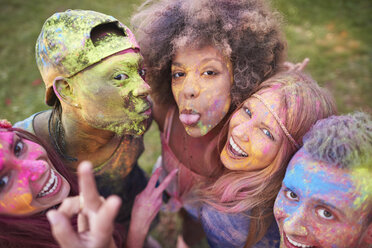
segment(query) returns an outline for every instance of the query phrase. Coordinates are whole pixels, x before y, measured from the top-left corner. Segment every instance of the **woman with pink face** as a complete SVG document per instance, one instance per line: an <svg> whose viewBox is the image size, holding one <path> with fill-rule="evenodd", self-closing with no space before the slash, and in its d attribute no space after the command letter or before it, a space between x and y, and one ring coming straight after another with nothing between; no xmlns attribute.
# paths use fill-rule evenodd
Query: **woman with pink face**
<svg viewBox="0 0 372 248"><path fill-rule="evenodd" d="M76 195L78 191L76 179L73 174L69 172L61 162L54 150L47 147L35 136L25 131L18 129L13 129L9 123L1 120L0 125L0 216L0 247L8 247L17 244L39 247L58 247L51 234L49 224L45 215L45 211L59 204L69 195Z"/></svg>
<svg viewBox="0 0 372 248"><path fill-rule="evenodd" d="M328 117L336 112L332 97L313 80L300 71L280 73L261 84L253 95L242 103L242 104L231 116L228 128L225 128L221 134L221 152L220 156L223 173L215 182L207 183L200 192L205 203L199 209L199 215L211 247L278 247L280 239L278 230L273 219L273 203L280 188L287 164L290 158L301 146L301 141L303 136L317 120Z"/></svg>
<svg viewBox="0 0 372 248"><path fill-rule="evenodd" d="M80 197L76 196L79 192L75 173L68 171L59 158L55 151L44 144L34 135L21 129L13 128L10 123L4 120L0 120L0 247L108 247L112 248L124 246L122 233L126 233L125 229L118 224L113 223L120 207L120 199L116 196L111 196L106 200L99 196L95 182L91 163L88 169L86 161L79 166L79 181ZM143 192L138 195L135 201L125 247L142 247L151 223L160 209L162 192L169 183L177 171L173 171L159 186L154 188L160 174L159 169L150 180L148 185ZM80 220L77 226L80 233L76 233L71 225L71 219L76 227L76 217L79 213ZM62 207L48 214L49 223L46 217L46 211L58 207L63 202ZM58 243L54 239L52 235L51 226ZM89 235L79 235L89 230Z"/></svg>

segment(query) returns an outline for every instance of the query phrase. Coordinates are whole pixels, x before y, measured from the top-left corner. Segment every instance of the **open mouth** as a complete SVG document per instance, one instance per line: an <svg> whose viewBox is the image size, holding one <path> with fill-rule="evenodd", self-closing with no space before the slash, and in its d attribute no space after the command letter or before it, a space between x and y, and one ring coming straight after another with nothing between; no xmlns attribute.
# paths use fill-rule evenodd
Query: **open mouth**
<svg viewBox="0 0 372 248"><path fill-rule="evenodd" d="M316 248L315 246L303 244L295 241L293 240L284 233L284 238L285 246L289 248Z"/></svg>
<svg viewBox="0 0 372 248"><path fill-rule="evenodd" d="M38 193L37 198L44 197L50 195L55 192L59 183L58 177L54 171L55 170L51 170L50 177L48 181L40 192Z"/></svg>
<svg viewBox="0 0 372 248"><path fill-rule="evenodd" d="M200 119L201 115L197 112L193 110L187 109L183 109L185 110L182 110L179 116L180 121L185 125L188 126L195 126L198 122Z"/></svg>
<svg viewBox="0 0 372 248"><path fill-rule="evenodd" d="M248 154L243 151L234 141L232 137L230 137L229 140L228 147L228 151L235 157L248 157Z"/></svg>

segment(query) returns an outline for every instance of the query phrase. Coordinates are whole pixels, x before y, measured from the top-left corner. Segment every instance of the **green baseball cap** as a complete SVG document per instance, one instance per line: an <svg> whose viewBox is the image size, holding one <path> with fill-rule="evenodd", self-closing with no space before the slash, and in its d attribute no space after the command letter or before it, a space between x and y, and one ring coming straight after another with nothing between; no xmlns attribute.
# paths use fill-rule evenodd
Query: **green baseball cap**
<svg viewBox="0 0 372 248"><path fill-rule="evenodd" d="M114 17L97 12L88 10L68 10L64 12L56 13L46 20L36 43L36 61L46 87L46 103L51 106L55 103L56 97L53 90L53 82L56 77L60 76L68 78L109 56L124 50L131 49L140 49L132 32L123 24ZM94 43L91 39L91 32L95 28L104 24L112 24L124 33L121 35L112 35L108 34L104 39Z"/></svg>

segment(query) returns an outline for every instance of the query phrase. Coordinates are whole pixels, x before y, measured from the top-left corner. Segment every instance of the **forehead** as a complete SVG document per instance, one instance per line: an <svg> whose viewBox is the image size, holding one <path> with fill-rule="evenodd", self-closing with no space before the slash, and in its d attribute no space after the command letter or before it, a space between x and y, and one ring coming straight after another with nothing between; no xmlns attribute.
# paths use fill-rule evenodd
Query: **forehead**
<svg viewBox="0 0 372 248"><path fill-rule="evenodd" d="M188 46L178 49L174 56L173 62L187 62L188 60L195 61L200 61L208 59L214 59L223 63L228 63L229 61L228 57L223 55L218 49L212 46L207 46L200 48L196 48L189 46Z"/></svg>
<svg viewBox="0 0 372 248"><path fill-rule="evenodd" d="M319 199L341 208L350 209L354 209L360 207L361 203L361 197L364 198L356 178L354 178L349 170L338 168L323 161L315 160L301 148L295 155L289 163L283 183L287 187L296 192L300 198L309 200L314 199Z"/></svg>
<svg viewBox="0 0 372 248"><path fill-rule="evenodd" d="M124 51L114 55L108 57L102 60L102 61L87 68L81 72L82 75L87 74L96 73L99 71L107 71L118 68L126 69L127 68L137 67L142 61L143 59L142 55L134 50L129 49L129 50Z"/></svg>

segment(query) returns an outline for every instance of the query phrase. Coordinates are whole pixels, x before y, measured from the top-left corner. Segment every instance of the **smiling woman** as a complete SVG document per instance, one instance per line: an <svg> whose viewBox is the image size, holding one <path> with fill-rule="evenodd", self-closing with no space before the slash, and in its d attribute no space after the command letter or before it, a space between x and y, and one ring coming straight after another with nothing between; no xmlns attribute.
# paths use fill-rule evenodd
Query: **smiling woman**
<svg viewBox="0 0 372 248"><path fill-rule="evenodd" d="M294 71L292 72L282 72L263 82L251 97L244 101L242 105L233 113L228 126L222 132L220 141L221 152L220 156L224 169L223 173L216 181L205 184L201 192L204 197L205 204L199 209L202 223L210 245L216 247L278 247L280 238L278 229L273 221L273 215L272 211L274 200L279 190L286 166L290 158L299 147L303 136L317 120L330 116L336 112L332 97L311 78L301 72Z"/></svg>
<svg viewBox="0 0 372 248"><path fill-rule="evenodd" d="M0 155L1 159L0 170L0 247L20 247L26 245L34 247L58 247L51 234L50 227L45 215L45 210L49 209L62 202L62 200L68 196L76 195L78 191L77 182L72 173L68 171L58 157L56 153L35 136L25 131L14 128L8 123L1 121L0 126Z"/></svg>

